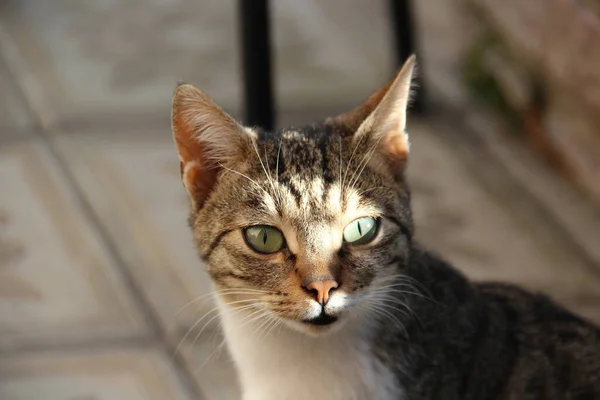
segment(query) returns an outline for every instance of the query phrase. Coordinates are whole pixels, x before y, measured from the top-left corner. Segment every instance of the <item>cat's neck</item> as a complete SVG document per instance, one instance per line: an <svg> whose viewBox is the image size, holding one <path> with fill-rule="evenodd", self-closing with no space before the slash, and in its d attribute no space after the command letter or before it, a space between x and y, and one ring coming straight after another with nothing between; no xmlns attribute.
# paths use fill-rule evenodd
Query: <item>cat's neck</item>
<svg viewBox="0 0 600 400"><path fill-rule="evenodd" d="M243 393L243 400L298 399L311 398L327 392L328 399L363 399L367 398L396 399L401 391L393 375L375 356L373 350L373 333L366 329L366 323L361 326L360 321L350 321L337 331L325 336L312 337L282 325L268 332L261 325L264 321L248 323L247 315L233 312L226 304L220 303L222 322L227 343L237 368Z"/></svg>

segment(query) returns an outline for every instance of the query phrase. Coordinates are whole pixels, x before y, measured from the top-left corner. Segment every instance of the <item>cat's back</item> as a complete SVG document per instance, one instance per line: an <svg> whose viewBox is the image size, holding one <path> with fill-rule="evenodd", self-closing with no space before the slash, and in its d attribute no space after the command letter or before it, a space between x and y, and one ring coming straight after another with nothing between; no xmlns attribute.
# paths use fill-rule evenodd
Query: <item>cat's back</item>
<svg viewBox="0 0 600 400"><path fill-rule="evenodd" d="M591 323L571 313L544 296L532 294L508 284L477 284L478 291L505 319L508 337L508 344L515 356L513 367L502 392L501 399L600 399L600 329Z"/></svg>

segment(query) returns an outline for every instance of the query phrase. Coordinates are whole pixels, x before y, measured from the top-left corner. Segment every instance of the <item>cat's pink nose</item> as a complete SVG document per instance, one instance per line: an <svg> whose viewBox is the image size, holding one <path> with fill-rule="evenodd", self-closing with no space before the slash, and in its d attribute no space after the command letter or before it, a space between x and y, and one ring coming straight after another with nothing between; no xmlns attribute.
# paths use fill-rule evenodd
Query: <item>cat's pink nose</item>
<svg viewBox="0 0 600 400"><path fill-rule="evenodd" d="M338 283L334 280L325 280L321 281L313 281L304 287L312 294L317 302L323 305L327 303L329 296L330 291L338 287Z"/></svg>

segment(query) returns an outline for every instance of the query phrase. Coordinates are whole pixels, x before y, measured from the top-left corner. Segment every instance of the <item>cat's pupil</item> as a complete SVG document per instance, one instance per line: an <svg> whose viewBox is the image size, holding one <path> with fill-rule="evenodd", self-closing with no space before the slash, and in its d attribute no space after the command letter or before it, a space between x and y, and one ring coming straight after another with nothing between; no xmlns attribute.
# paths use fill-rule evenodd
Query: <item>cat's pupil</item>
<svg viewBox="0 0 600 400"><path fill-rule="evenodd" d="M263 230L263 245L266 245L268 236L268 234L266 230Z"/></svg>
<svg viewBox="0 0 600 400"><path fill-rule="evenodd" d="M360 236L362 236L362 232L360 222L357 222L357 229Z"/></svg>

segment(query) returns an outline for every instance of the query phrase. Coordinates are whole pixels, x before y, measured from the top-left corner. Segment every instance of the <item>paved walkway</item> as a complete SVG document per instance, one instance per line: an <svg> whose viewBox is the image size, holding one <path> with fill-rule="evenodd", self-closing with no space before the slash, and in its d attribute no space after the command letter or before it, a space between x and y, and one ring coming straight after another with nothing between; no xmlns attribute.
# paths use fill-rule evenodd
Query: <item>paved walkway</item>
<svg viewBox="0 0 600 400"><path fill-rule="evenodd" d="M76 0L14 1L0 5L0 399L5 400L96 400L235 399L237 394L235 379L214 320L204 329L196 321L213 308L211 304L191 301L208 292L207 279L194 252L186 223L187 200L179 181L178 162L168 128L169 98L175 82L183 77L207 89L232 112L238 115L234 9L222 1L176 1L167 9L163 2L131 1L97 1L92 7ZM581 313L600 322L600 269L563 241L564 233L528 209L531 205L503 174L490 179L491 165L475 163L472 155L454 141L454 128L432 120L413 120L410 126L413 153L410 168L420 240L447 257L472 278L509 280L547 293ZM381 17L385 10L356 0L356 12L339 15L314 0L299 10L292 0L277 2L279 45L282 50L279 98L286 122L315 117L322 110L342 109L349 98L358 100L378 85L389 61L385 46L371 45L386 32L368 29L351 42L335 27ZM291 18L298 13L313 13L321 18L338 19L339 24L322 24L318 18L302 26ZM368 52L362 63L347 62L357 51ZM341 45L321 45L319 37L334 37Z"/></svg>

